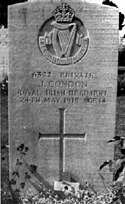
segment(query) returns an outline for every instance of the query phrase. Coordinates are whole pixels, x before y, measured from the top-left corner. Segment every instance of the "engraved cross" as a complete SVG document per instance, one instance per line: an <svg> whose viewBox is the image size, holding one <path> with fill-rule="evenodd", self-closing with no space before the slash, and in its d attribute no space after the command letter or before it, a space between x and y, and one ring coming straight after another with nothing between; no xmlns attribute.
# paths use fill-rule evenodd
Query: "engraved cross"
<svg viewBox="0 0 125 204"><path fill-rule="evenodd" d="M74 133L70 134L69 133L65 133L65 110L64 108L60 108L59 110L60 114L60 131L58 135L58 133L54 133L50 134L49 133L45 134L39 133L39 139L43 137L46 138L44 137L49 138L55 138L55 137L60 139L59 145L60 149L59 162L59 169L60 181L64 180L63 179L64 165L64 138L77 138L75 139L84 138L85 140L85 133L86 135L85 131L83 134Z"/></svg>

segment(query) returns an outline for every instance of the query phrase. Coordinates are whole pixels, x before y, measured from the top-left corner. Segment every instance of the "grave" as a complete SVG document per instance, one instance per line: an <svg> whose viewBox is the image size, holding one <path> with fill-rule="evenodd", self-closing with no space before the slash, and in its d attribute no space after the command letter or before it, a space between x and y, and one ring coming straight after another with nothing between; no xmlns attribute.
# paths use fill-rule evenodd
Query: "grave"
<svg viewBox="0 0 125 204"><path fill-rule="evenodd" d="M49 1L36 1L23 3L9 6L9 99L9 130L10 152L10 176L15 169L18 156L17 148L22 143L30 149L25 156L26 163L37 166L37 172L48 182L53 186L55 181L64 181L66 174L82 185L87 181L94 184L96 188L103 189L104 187L98 172L99 167L105 160L113 158L114 149L113 145L107 145L107 141L113 137L115 133L116 100L117 84L118 48L118 10L111 7L79 1ZM105 168L103 174L106 184L109 185L112 177L107 168ZM27 169L25 165L21 167L21 174L20 181L24 181L24 176ZM35 178L30 179L35 182Z"/></svg>

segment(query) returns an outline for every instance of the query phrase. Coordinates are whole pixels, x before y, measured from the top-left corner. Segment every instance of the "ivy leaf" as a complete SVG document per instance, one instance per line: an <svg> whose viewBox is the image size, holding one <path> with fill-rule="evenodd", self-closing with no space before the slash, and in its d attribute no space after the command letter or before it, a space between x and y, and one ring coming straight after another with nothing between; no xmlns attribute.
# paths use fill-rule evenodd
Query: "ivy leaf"
<svg viewBox="0 0 125 204"><path fill-rule="evenodd" d="M114 180L117 181L119 179L120 175L122 172L124 168L124 163L121 164L121 165L117 170L114 176Z"/></svg>
<svg viewBox="0 0 125 204"><path fill-rule="evenodd" d="M18 158L16 164L16 165L20 165L19 166L23 165L23 161L22 163Z"/></svg>
<svg viewBox="0 0 125 204"><path fill-rule="evenodd" d="M20 166L24 164L22 162L18 162L19 167Z"/></svg>
<svg viewBox="0 0 125 204"><path fill-rule="evenodd" d="M100 170L104 167L109 164L110 160L108 160L104 161L104 163L100 166L99 170Z"/></svg>
<svg viewBox="0 0 125 204"><path fill-rule="evenodd" d="M12 175L16 175L19 179L20 175L19 177L19 173L20 172L16 171L15 172L14 171Z"/></svg>
<svg viewBox="0 0 125 204"><path fill-rule="evenodd" d="M11 179L10 182L11 185L16 185L16 181L13 179Z"/></svg>
<svg viewBox="0 0 125 204"><path fill-rule="evenodd" d="M25 179L30 179L31 177L26 171L25 174Z"/></svg>
<svg viewBox="0 0 125 204"><path fill-rule="evenodd" d="M25 146L24 146L23 142L18 148L17 146L17 151L23 151Z"/></svg>
<svg viewBox="0 0 125 204"><path fill-rule="evenodd" d="M23 151L24 147L24 144L23 143L19 146Z"/></svg>
<svg viewBox="0 0 125 204"><path fill-rule="evenodd" d="M25 185L25 183L23 182L21 183L20 184L21 188L24 189Z"/></svg>
<svg viewBox="0 0 125 204"><path fill-rule="evenodd" d="M118 136L114 136L116 137L112 137L114 138L106 142L109 143L117 141L121 141L124 140L124 137Z"/></svg>
<svg viewBox="0 0 125 204"><path fill-rule="evenodd" d="M32 174L33 173L36 172L37 168L37 166L31 164L30 166L30 170Z"/></svg>
<svg viewBox="0 0 125 204"><path fill-rule="evenodd" d="M30 149L28 147L25 147L25 152L26 152Z"/></svg>

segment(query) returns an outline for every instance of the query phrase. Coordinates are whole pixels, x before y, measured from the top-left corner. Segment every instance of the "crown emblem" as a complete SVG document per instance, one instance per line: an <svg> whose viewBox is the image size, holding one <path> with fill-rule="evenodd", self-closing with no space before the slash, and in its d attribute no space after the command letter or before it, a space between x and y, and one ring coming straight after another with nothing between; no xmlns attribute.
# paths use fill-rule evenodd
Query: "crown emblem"
<svg viewBox="0 0 125 204"><path fill-rule="evenodd" d="M75 14L74 10L66 3L62 3L62 5L57 7L53 12L53 15L57 23L58 22L72 22L72 20Z"/></svg>

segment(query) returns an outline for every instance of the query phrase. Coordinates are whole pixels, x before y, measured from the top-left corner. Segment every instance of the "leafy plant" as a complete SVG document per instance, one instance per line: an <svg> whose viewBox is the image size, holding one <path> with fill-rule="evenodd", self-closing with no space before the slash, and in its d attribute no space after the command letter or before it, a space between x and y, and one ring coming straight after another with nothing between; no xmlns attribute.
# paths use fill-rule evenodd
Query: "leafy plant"
<svg viewBox="0 0 125 204"><path fill-rule="evenodd" d="M115 136L115 137L107 142L107 143L116 142L117 140L121 151L121 156L119 159L115 160L110 160L104 161L104 163L100 166L99 171L99 175L101 176L103 184L105 187L107 191L107 193L103 194L98 194L94 189L93 185L87 183L84 187L85 188L80 188L76 191L72 188L70 188L71 190L65 188L63 192L60 192L54 191L53 187L37 172L37 166L32 164L28 164L28 163L25 159L25 155L26 155L29 149L29 148L24 145L23 143L17 147L18 155L19 155L16 162L16 168L14 172L12 174L12 178L9 183L10 192L11 192L10 200L15 204L24 204L28 203L33 204L57 204L59 203L64 204L68 203L72 204L77 203L82 204L91 204L89 203L98 204L113 204L117 202L124 204L125 203L125 199L124 195L125 189L123 183L123 182L125 175L125 157L123 149L124 137ZM105 180L102 174L101 175L101 170L108 165L109 167L110 172L112 172L114 176L114 180L110 190L106 187ZM19 186L14 190L13 186L17 186L17 180L20 179L20 167L24 164L28 171L26 172L25 173L24 177L24 181L20 182ZM21 189L25 189L27 181L28 182L36 189L37 193L29 192L29 191L24 195L21 191ZM34 183L31 179L32 174L39 182L39 184Z"/></svg>
<svg viewBox="0 0 125 204"><path fill-rule="evenodd" d="M46 181L45 180L37 171L37 166L32 164L28 164L28 163L25 159L25 157L29 149L30 148L26 147L23 143L21 144L17 147L18 155L19 155L16 162L16 168L14 172L12 174L12 179L10 181L10 185L12 186L16 186L18 178L19 180L20 178L20 168L23 164L27 168L28 172L25 172L24 179L24 181L19 184L18 188L17 188L14 190L13 190L14 194L16 192L20 193L22 188L23 189L24 189L26 185L27 181L28 182L39 192L41 192L43 189L43 186L45 187L47 189L53 190L53 187ZM31 175L33 175L39 182L39 184L36 184L32 181L31 180ZM42 187L40 184L41 182L42 184L43 185ZM13 189L13 187L11 188Z"/></svg>
<svg viewBox="0 0 125 204"><path fill-rule="evenodd" d="M120 153L120 157L116 160L108 160L104 161L104 163L100 166L99 171L99 173L102 177L102 174L100 172L104 167L108 165L109 167L109 171L113 173L113 188L116 189L117 189L116 192L116 198L121 200L120 201L124 204L125 202L125 198L124 193L125 189L124 185L125 187L125 148L123 147L124 143L124 140L125 138L120 136L115 136L115 137L107 142L108 143L114 142L118 142L118 146L121 154ZM106 187L104 180L106 179L102 178L104 186Z"/></svg>
<svg viewBox="0 0 125 204"><path fill-rule="evenodd" d="M65 196L60 198L55 192L48 190L43 191L38 193L33 193L32 191L28 190L26 194L27 195L22 195L22 199L24 204L28 203L35 204L117 204L113 202L117 201L116 200L116 192L112 190L114 189L109 189L107 193L98 194L88 190L88 188L86 188L82 190L79 189L77 192L73 192L73 191L67 194L66 190L64 193ZM120 200L119 203L120 204Z"/></svg>

